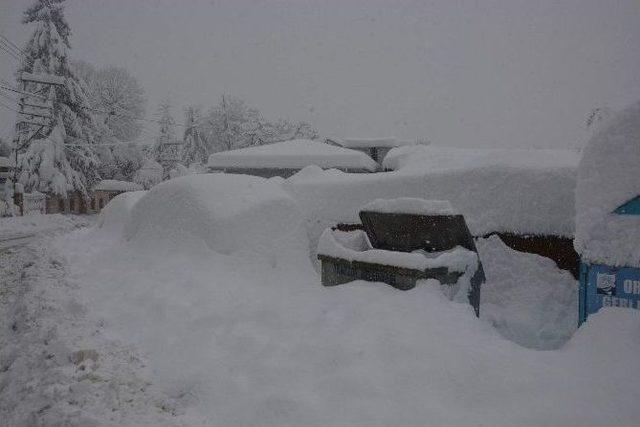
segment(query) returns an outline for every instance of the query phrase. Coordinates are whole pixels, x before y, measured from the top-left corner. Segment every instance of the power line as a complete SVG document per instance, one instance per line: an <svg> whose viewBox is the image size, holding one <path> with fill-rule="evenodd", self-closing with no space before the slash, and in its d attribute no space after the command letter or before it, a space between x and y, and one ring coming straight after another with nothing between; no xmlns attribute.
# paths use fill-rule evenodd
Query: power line
<svg viewBox="0 0 640 427"><path fill-rule="evenodd" d="M2 96L7 99L17 103L18 102L20 102L17 99L13 98L10 96L0 91L0 96Z"/></svg>
<svg viewBox="0 0 640 427"><path fill-rule="evenodd" d="M16 53L15 53L4 45L5 44L0 44L0 50L1 50L7 53L15 59L19 61L21 60L21 57Z"/></svg>
<svg viewBox="0 0 640 427"><path fill-rule="evenodd" d="M24 91L0 84L0 89L2 89L25 95L31 96L47 100L47 97L40 95Z"/></svg>
<svg viewBox="0 0 640 427"><path fill-rule="evenodd" d="M26 54L18 45L14 43L5 36L1 34L0 35L0 39L4 40L6 44L8 44L15 50L23 55L27 56L26 55Z"/></svg>
<svg viewBox="0 0 640 427"><path fill-rule="evenodd" d="M2 106L9 110L10 110L14 112L19 113L19 111L1 102L0 101L0 106Z"/></svg>

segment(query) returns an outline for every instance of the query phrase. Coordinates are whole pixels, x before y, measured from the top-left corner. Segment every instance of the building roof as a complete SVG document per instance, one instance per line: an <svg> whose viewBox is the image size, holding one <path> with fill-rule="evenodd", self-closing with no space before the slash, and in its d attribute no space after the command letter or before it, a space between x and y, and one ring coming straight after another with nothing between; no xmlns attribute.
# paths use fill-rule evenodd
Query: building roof
<svg viewBox="0 0 640 427"><path fill-rule="evenodd" d="M407 145L415 145L417 141L403 140L398 140L392 137L385 137L381 138L332 138L331 140L342 147L349 148L372 148L376 147L391 148Z"/></svg>
<svg viewBox="0 0 640 427"><path fill-rule="evenodd" d="M93 191L117 191L121 192L132 191L138 191L143 190L142 186L136 183L124 181L114 180L103 180L94 186Z"/></svg>
<svg viewBox="0 0 640 427"><path fill-rule="evenodd" d="M377 163L367 155L361 152L328 144L323 142L304 139L300 139L240 149L215 153L209 156L208 166L212 168L261 168L284 169L301 169L310 165L315 165L325 169L331 168L356 169L375 171L379 168Z"/></svg>
<svg viewBox="0 0 640 427"><path fill-rule="evenodd" d="M9 158L0 156L0 167L11 168L13 167L13 163Z"/></svg>

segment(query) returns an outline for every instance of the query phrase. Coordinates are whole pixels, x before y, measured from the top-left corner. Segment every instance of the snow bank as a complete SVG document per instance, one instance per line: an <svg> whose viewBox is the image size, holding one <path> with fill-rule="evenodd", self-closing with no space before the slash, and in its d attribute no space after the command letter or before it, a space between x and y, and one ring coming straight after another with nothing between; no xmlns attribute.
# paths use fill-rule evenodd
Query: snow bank
<svg viewBox="0 0 640 427"><path fill-rule="evenodd" d="M300 139L235 150L220 152L210 155L208 165L211 168L221 169L226 168L264 168L301 169L310 165L316 165L322 168L360 169L374 172L378 167L377 163L365 154L361 152L331 145L318 141Z"/></svg>
<svg viewBox="0 0 640 427"><path fill-rule="evenodd" d="M395 199L377 199L364 205L360 210L384 213L402 213L420 215L454 215L456 214L450 202L445 200L427 200L415 198L397 198Z"/></svg>
<svg viewBox="0 0 640 427"><path fill-rule="evenodd" d="M491 322L503 336L526 347L541 349L552 349L561 347L572 335L577 328L578 316L578 282L566 271L558 269L553 261L542 256L515 251L506 246L495 234L486 239L478 239L476 244L484 269L487 280L482 286L481 305L481 317Z"/></svg>
<svg viewBox="0 0 640 427"><path fill-rule="evenodd" d="M277 182L245 175L206 174L202 175L191 175L170 180L157 185L145 194L134 206L130 218L125 227L126 238L144 247L163 247L198 242L216 252L227 254L242 250L252 250L260 248L268 251L275 247L278 241L299 232L302 222L300 212L295 202L281 188ZM300 243L307 245L303 235Z"/></svg>
<svg viewBox="0 0 640 427"><path fill-rule="evenodd" d="M612 118L600 128L585 147L578 171L578 182L576 192L576 238L574 244L577 250L586 261L618 266L631 266L640 267L640 216L612 214L616 208L640 194L640 101Z"/></svg>
<svg viewBox="0 0 640 427"><path fill-rule="evenodd" d="M110 233L115 236L121 237L126 223L129 219L132 209L139 199L145 195L147 191L129 191L116 196L104 207L100 213L96 224L97 228Z"/></svg>
<svg viewBox="0 0 640 427"><path fill-rule="evenodd" d="M102 180L93 187L93 191L118 191L122 192L129 191L139 191L143 190L142 185L132 182L116 180Z"/></svg>

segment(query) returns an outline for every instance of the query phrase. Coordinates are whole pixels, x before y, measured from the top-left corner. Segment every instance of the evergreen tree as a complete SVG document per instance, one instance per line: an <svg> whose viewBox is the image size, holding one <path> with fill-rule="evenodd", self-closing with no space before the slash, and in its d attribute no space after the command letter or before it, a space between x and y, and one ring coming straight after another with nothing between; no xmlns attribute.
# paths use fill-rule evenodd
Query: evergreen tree
<svg viewBox="0 0 640 427"><path fill-rule="evenodd" d="M86 196L88 188L98 179L97 162L92 146L98 132L91 112L86 87L70 67L68 53L70 46L69 39L71 32L64 15L63 0L37 0L24 12L23 24L35 24L35 29L24 50L25 56L18 71L39 74L49 74L64 77L65 85L54 87L53 108L54 130L49 132L52 137L34 142L21 157L20 167L21 171L20 178L28 190L50 191L66 197L68 191L78 191ZM28 83L25 88L29 93L39 90L38 83Z"/></svg>
<svg viewBox="0 0 640 427"><path fill-rule="evenodd" d="M185 125L182 161L184 165L189 166L194 163L206 164L208 158L208 150L205 141L200 132L199 126L200 118L200 110L198 107L188 106L185 112Z"/></svg>
<svg viewBox="0 0 640 427"><path fill-rule="evenodd" d="M175 133L175 121L171 113L171 106L168 100L162 102L159 107L157 112L159 127L159 134L156 140L153 151L154 157L157 162L164 166L171 166L176 162L180 160L180 154L178 151L177 139Z"/></svg>

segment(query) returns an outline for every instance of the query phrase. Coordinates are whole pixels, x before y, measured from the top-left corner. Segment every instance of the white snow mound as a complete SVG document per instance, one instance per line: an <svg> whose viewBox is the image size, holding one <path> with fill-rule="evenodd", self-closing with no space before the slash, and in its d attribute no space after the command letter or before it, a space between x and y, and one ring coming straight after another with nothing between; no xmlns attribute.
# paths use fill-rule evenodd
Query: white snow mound
<svg viewBox="0 0 640 427"><path fill-rule="evenodd" d="M302 217L296 203L283 191L278 183L249 175L204 174L186 176L166 181L154 187L134 206L131 217L125 227L126 238L134 243L139 243L146 247L160 247L198 242L219 253L229 254L242 250L265 249L272 250L281 239L295 235L299 241L302 228Z"/></svg>
<svg viewBox="0 0 640 427"><path fill-rule="evenodd" d="M102 210L98 217L96 227L113 235L121 236L125 225L130 216L132 210L137 201L147 193L146 191L134 191L120 194L114 197Z"/></svg>
<svg viewBox="0 0 640 427"><path fill-rule="evenodd" d="M576 191L576 236L574 245L584 260L621 266L640 266L640 216L612 214L616 208L640 194L640 101L615 116L593 136L585 148L578 170L578 179Z"/></svg>

